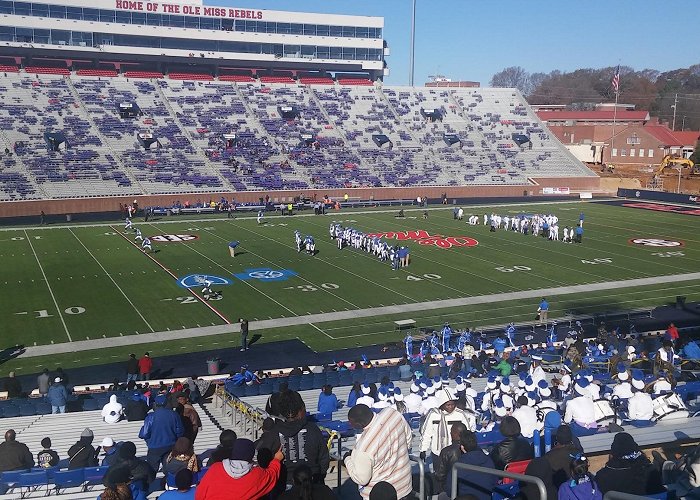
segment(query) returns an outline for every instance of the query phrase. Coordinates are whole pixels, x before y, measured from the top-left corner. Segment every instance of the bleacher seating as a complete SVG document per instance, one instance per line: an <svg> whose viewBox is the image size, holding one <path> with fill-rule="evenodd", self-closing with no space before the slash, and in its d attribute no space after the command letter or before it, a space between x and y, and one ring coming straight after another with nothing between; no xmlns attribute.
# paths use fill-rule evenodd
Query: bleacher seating
<svg viewBox="0 0 700 500"><path fill-rule="evenodd" d="M0 72L7 72L14 73L19 72L19 67L12 65L0 65Z"/></svg>
<svg viewBox="0 0 700 500"><path fill-rule="evenodd" d="M57 75L70 76L70 70L66 68L48 67L33 66L29 66L24 68L26 73L34 74Z"/></svg>
<svg viewBox="0 0 700 500"><path fill-rule="evenodd" d="M431 89L379 86L367 79L340 78L337 85L328 77L302 76L299 85L290 75L261 76L258 83L251 75L224 75L215 81L210 74L174 72L166 80L160 71L128 71L121 77L107 69L81 69L72 77L66 68L30 67L16 74L9 65L0 87L0 141L14 153L0 158L0 200L171 193L242 190L293 190L381 186L527 185L530 177L583 177L595 175L567 152L532 112L518 92L511 89ZM49 153L42 134L46 131L65 133L68 149ZM121 118L117 108L123 102L135 102L143 113L135 118ZM152 133L160 145L147 151L137 143L137 133ZM425 109L440 110L441 120L429 121L421 112ZM281 106L292 106L298 111L293 118L279 116ZM531 137L529 145L517 145L512 137L516 133ZM236 134L235 146L226 148L223 134ZM377 135L386 135L390 142L380 147L375 141ZM445 134L460 138L456 144L446 144Z"/></svg>
<svg viewBox="0 0 700 500"><path fill-rule="evenodd" d="M163 78L163 74L159 72L145 71L128 71L123 74L127 78L141 78L148 79L159 78Z"/></svg>
<svg viewBox="0 0 700 500"><path fill-rule="evenodd" d="M82 69L75 72L79 76L87 76L108 77L117 77L118 73L114 70L96 69Z"/></svg>
<svg viewBox="0 0 700 500"><path fill-rule="evenodd" d="M168 77L173 80L181 80L204 81L210 81L214 79L212 75L208 74L200 73L169 73Z"/></svg>

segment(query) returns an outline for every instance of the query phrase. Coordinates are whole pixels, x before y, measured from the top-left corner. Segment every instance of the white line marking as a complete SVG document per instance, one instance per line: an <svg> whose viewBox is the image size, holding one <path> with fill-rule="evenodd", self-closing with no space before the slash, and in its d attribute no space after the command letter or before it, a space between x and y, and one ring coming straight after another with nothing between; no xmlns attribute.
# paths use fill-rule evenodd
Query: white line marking
<svg viewBox="0 0 700 500"><path fill-rule="evenodd" d="M26 228L24 231L25 237L31 248L37 263L39 267L51 296L65 331L70 342L72 342L72 338L68 329L65 321L54 294L47 277L41 264L37 254L29 237Z"/></svg>
<svg viewBox="0 0 700 500"><path fill-rule="evenodd" d="M329 338L335 340L335 338L326 333L326 332L312 323L309 323L309 325L313 327L313 328L327 336Z"/></svg>
<svg viewBox="0 0 700 500"><path fill-rule="evenodd" d="M95 261L105 274L116 287L148 327L152 333L155 331L139 310L122 289L116 282L110 274L87 247L78 237L74 232L73 229L69 229L70 232L93 259Z"/></svg>

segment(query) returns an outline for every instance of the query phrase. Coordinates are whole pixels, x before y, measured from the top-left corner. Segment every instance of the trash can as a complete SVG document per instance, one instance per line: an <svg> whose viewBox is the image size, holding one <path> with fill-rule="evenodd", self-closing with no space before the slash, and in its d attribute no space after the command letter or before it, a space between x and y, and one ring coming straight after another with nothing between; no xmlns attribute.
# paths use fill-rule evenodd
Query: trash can
<svg viewBox="0 0 700 500"><path fill-rule="evenodd" d="M235 257L235 250L239 243L238 241L233 241L229 243L229 249L230 255L231 257Z"/></svg>
<svg viewBox="0 0 700 500"><path fill-rule="evenodd" d="M71 222L72 220L72 215L70 214L66 214L66 222Z"/></svg>
<svg viewBox="0 0 700 500"><path fill-rule="evenodd" d="M219 374L220 364L220 360L218 359L210 359L208 360L207 361L207 371L209 375L215 375Z"/></svg>

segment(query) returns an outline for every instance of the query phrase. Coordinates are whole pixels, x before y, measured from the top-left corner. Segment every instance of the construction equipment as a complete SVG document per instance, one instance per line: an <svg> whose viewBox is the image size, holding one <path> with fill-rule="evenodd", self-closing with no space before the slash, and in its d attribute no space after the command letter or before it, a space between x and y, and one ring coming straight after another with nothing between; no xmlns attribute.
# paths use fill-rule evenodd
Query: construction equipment
<svg viewBox="0 0 700 500"><path fill-rule="evenodd" d="M700 172L696 172L695 164L689 159L670 154L665 156L664 156L658 168L655 173L655 175L661 175L666 168L679 167L683 168L686 167L691 169L691 175L700 175Z"/></svg>

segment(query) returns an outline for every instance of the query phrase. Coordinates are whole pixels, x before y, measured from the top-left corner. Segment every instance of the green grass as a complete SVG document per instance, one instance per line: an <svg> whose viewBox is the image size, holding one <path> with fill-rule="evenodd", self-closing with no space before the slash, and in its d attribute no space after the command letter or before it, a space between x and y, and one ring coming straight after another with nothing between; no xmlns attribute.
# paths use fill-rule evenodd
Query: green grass
<svg viewBox="0 0 700 500"><path fill-rule="evenodd" d="M495 211L505 216L525 212L552 212L560 218L560 226L576 224L580 210L586 213L584 244L566 244L504 231L491 233L483 226L472 227L452 219L452 210L431 210L427 221L420 217L421 212L407 212L407 219L394 219L394 211L343 212L324 217L266 217L262 226L253 218L192 220L165 218L144 224L139 218L134 223L148 236L163 234L193 234L199 239L185 243L156 243L152 261L133 245L133 233L124 233L123 224L15 229L0 231L0 256L3 262L1 311L4 345L37 345L224 324L240 317L260 320L492 294L677 274L700 271L699 223L695 217L633 209L597 203L567 203L466 208L465 214ZM437 326L447 319L456 326L478 326L531 318L537 298L328 322L264 330L262 342L298 337L318 351L396 340L392 320L411 317L421 326ZM424 230L433 235L474 237L478 246L443 248L410 241L412 264L398 272L366 253L348 247L339 252L327 232L331 219L367 232L413 231ZM550 297L553 317L574 309L583 312L651 306L672 301L676 295L686 295L689 300L700 300L700 280ZM132 347L117 348L42 358L18 358L7 365L30 371L43 363L99 364L122 358ZM234 284L222 287L223 299L209 303L219 315L183 288L166 270L178 277L197 273L229 278ZM187 350L203 350L237 341L225 336L196 338L146 346L158 354ZM288 269L297 274L285 281L240 280L232 276L255 268ZM315 257L295 252L293 230L315 236L318 253ZM683 248L644 247L628 243L631 238L660 238L684 241ZM240 240L239 256L230 257L227 246L229 241Z"/></svg>

